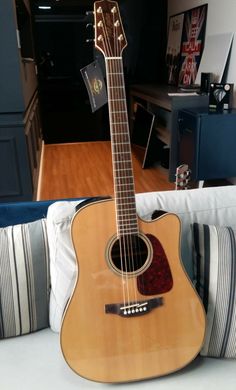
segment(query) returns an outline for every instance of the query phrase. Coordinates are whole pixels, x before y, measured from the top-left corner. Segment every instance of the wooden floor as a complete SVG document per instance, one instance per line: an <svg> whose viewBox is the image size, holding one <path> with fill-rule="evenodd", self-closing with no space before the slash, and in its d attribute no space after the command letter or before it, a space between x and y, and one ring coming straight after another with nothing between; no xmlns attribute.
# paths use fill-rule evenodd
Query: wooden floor
<svg viewBox="0 0 236 390"><path fill-rule="evenodd" d="M110 141L103 142L92 142L61 144L50 144L44 145L37 200L41 200L92 196L109 195L113 195L113 184L111 154ZM132 153L136 193L152 191L159 191L163 190L174 189L174 184L168 182L168 171L161 167L154 167L142 169L139 157L140 151L135 149Z"/></svg>

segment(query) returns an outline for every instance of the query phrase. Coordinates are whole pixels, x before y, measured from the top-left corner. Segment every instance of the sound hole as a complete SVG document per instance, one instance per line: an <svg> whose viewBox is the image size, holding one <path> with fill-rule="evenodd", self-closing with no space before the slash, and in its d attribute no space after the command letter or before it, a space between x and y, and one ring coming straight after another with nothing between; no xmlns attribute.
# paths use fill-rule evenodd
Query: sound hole
<svg viewBox="0 0 236 390"><path fill-rule="evenodd" d="M131 273L132 275L144 270L149 265L149 261L151 258L152 249L149 240L145 236L141 235L128 235L113 239L110 245L109 256L109 261L113 269L119 272Z"/></svg>

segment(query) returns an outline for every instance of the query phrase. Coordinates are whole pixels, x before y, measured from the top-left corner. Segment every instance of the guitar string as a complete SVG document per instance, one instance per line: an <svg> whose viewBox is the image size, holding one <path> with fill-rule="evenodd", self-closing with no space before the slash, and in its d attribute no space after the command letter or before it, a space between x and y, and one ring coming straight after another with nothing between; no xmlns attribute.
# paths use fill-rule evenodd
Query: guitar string
<svg viewBox="0 0 236 390"><path fill-rule="evenodd" d="M128 216L127 228L126 239L127 253L129 257L129 269L134 272L135 270L134 258L135 256L134 246L135 242L134 238L136 238L136 231L134 234L132 230L134 226L137 227L136 213L134 218L133 210L135 203L134 192L134 185L132 165L132 160L130 140L128 124L127 110L126 105L126 100L125 102L125 112L126 110L125 117L126 135L128 144L124 144L123 150L129 152L129 161L126 165L126 170L124 171L126 176L126 183L125 187L129 205L125 205L126 201L123 200L123 209L127 208L128 208L127 213L123 212L126 217ZM120 60L120 70L121 76L123 83L122 82L123 88L123 96L125 99L125 88L123 68L122 60ZM133 295L137 302L136 278L133 277L132 280Z"/></svg>
<svg viewBox="0 0 236 390"><path fill-rule="evenodd" d="M116 47L116 52L117 60L115 60L115 74L117 75L116 86L120 87L116 92L116 96L119 99L125 99L123 100L117 100L123 103L119 103L119 110L122 111L121 118L122 125L118 125L121 136L121 141L119 144L120 152L123 156L125 161L126 154L129 154L129 161L123 164L123 178L121 174L118 176L122 178L121 182L122 184L122 188L124 187L125 194L130 197L130 185L131 187L132 196L134 196L134 182L132 168L132 161L130 140L128 124L128 119L126 103L125 84L124 79L123 64L122 59L117 57L121 56L122 48L122 41L118 39L118 29L116 29L114 47ZM126 203L123 196L122 202L121 200L123 210L122 211L122 216L124 216L123 226L127 226L127 232L125 232L122 238L124 242L124 249L128 258L129 268L130 272L135 270L134 263L133 240L132 228L133 220L133 216L131 220L130 207L128 207L128 213L123 212L126 207ZM133 295L137 301L136 279L133 276L132 281ZM133 182L129 183L131 177ZM129 218L127 223L127 214ZM126 131L123 135L124 128ZM125 188L124 185L124 178L125 180ZM136 227L137 225L137 219L136 221ZM130 167L127 165L130 164ZM133 207L133 204L130 206Z"/></svg>
<svg viewBox="0 0 236 390"><path fill-rule="evenodd" d="M119 112L123 111L121 115L119 115L119 120L115 127L119 135L116 152L121 156L123 156L123 160L118 160L123 163L119 165L120 171L116 178L117 188L124 191L124 195L128 194L127 187L127 179L124 186L124 178L127 177L127 166L125 162L126 158L127 147L125 147L124 136L128 137L128 132L124 133L125 124L128 125L127 116L127 112L124 97L125 99L125 95L123 73L122 62L119 57L121 56L121 42L118 38L118 25L117 25L114 17L116 13L113 13L113 25L115 28L115 34L113 34L114 40L113 42L114 52L116 59L112 59L111 62L113 74L113 78L115 81L113 85L115 87L112 91L114 99L118 99L117 110ZM132 262L132 242L130 242L129 228L124 211L124 196L120 192L119 201L119 216L118 216L120 227L122 226L124 232L121 231L120 239L122 252L121 257L121 262L123 257L125 260L125 271L128 294L128 304L130 304L130 294L131 296L130 285L128 275L128 270L134 269ZM134 293L136 293L135 283L133 277L133 285ZM122 179L121 171L125 175ZM126 112L126 116L124 119L124 110ZM127 227L128 232L124 231Z"/></svg>
<svg viewBox="0 0 236 390"><path fill-rule="evenodd" d="M117 149L119 156L121 156L120 160L123 163L119 165L121 169L118 175L119 179L118 183L118 190L122 191L119 196L119 209L120 207L119 217L121 225L121 237L125 260L126 260L126 273L127 289L129 289L129 296L132 296L132 292L130 290L130 282L128 276L128 271L132 271L131 260L131 246L129 234L129 225L126 214L124 211L124 198L129 196L128 190L127 179L127 167L128 161L126 161L127 155L124 141L125 135L127 138L127 128L125 128L126 122L126 118L123 112L119 120L122 124L117 124L118 132L120 133L119 137L119 141ZM114 61L115 76L116 80L115 85L118 86L123 87L122 80L122 68L121 70L119 59ZM124 94L123 88L116 88L116 92L115 95L118 100L118 111L126 111L125 108ZM120 53L121 45L119 46L120 41L118 40L118 36L116 33L116 54Z"/></svg>
<svg viewBox="0 0 236 390"><path fill-rule="evenodd" d="M132 209L135 208L135 222L137 229L137 234L131 232L133 228L131 223L130 224L127 235L127 239L128 255L131 260L129 264L131 270L135 271L143 265L143 262L141 250L141 246L139 236L139 232L137 214L136 207L135 190L133 169L132 162L131 148L130 135L128 125L127 106L126 109L126 119L123 121L127 123L127 135L128 139L127 140L129 144L130 160L131 165L128 169L127 175L132 176L132 193L130 197L132 199L131 206L128 207ZM133 289L135 298L137 304L137 285L136 278L133 277ZM123 67L123 63L120 59L120 70L116 73L121 73L123 80L122 86L125 87ZM144 277L143 272L139 279L141 286L144 291ZM127 183L126 193L130 193L129 186ZM129 217L130 222L134 222L134 215L131 220ZM125 89L124 87L123 96L125 99ZM130 211L128 209L128 214Z"/></svg>
<svg viewBox="0 0 236 390"><path fill-rule="evenodd" d="M136 228L138 228L137 217L135 203L134 177L133 173L130 136L129 131L127 109L126 100L125 85L123 67L123 63L121 58L117 58L116 63L115 61L116 67L115 74L117 74L117 78L120 81L115 84L123 88L118 89L117 93L118 99L124 99L123 103L124 104L120 103L120 111L123 111L122 116L122 120L120 121L124 124L119 126L121 131L124 127L126 131L120 144L122 150L120 151L123 155L125 160L126 153L130 154L129 155L129 161L123 165L124 178L126 178L125 185L125 192L130 204L130 199L132 199L131 203L128 207L127 214L124 211L127 202L123 198L121 203L123 208L122 213L125 219L123 224L127 229L123 237L124 244L126 256L128 256L129 270L134 272L135 268L134 263L134 258L137 254L134 250L134 246L137 239L137 235L132 233L134 220L133 208L135 208L135 222ZM118 34L116 34L116 53L117 57L121 56L122 50L122 41L118 39ZM137 303L137 285L136 278L132 276L132 283L130 283L133 290L133 294L132 294ZM123 135L123 131L119 132ZM127 223L127 215L129 218ZM129 183L131 178L132 178L131 183Z"/></svg>
<svg viewBox="0 0 236 390"><path fill-rule="evenodd" d="M115 138L113 126L113 104L111 101L111 97L110 78L114 72L111 72L109 66L109 60L105 57L106 70L107 78L108 104L109 108L109 113L111 132L111 137L112 141L111 146L112 146L113 162L112 167L113 165L113 177L116 178L116 171L115 171L117 164L115 163L114 144L114 138ZM123 301L125 307L130 301L127 280L125 281L124 263L123 259L122 244L120 240L119 240L119 244L121 260L121 278L123 297ZM112 57L112 50L107 29L103 26L106 26L104 14L102 10L102 21L103 19L102 28L104 36L103 42L104 44L105 53L107 53L107 57ZM116 204L116 219L118 225L117 204ZM115 185L115 179L114 182L114 189L116 192ZM117 196L115 196L115 202L117 202ZM119 232L117 232L119 239ZM127 292L127 298L125 297Z"/></svg>
<svg viewBox="0 0 236 390"><path fill-rule="evenodd" d="M125 261L125 272L126 288L128 300L128 305L130 305L130 297L131 293L129 289L128 269L130 269L130 261L128 248L129 248L127 240L126 233L121 231L126 227L123 202L122 194L121 190L125 190L121 184L123 184L123 179L121 179L121 172L125 173L125 162L119 157L123 156L123 160L125 158L124 149L124 136L123 132L124 124L120 124L120 122L124 122L124 116L123 112L116 116L117 123L115 126L114 130L116 130L116 138L119 140L116 143L116 150L118 158L118 162L116 174L116 188L117 190L116 197L119 203L118 211L120 250L121 262ZM115 19L115 11L113 14L113 26L115 32L113 35L114 39L113 42L114 52L116 59L112 60L111 61L114 82L113 85L116 88L113 88L112 92L114 99L118 99L115 104L118 112L125 111L123 106L124 102L121 100L123 98L121 89L117 88L122 86L120 79L121 68L119 70L118 58L119 54L121 55L120 47L119 46L118 31Z"/></svg>
<svg viewBox="0 0 236 390"><path fill-rule="evenodd" d="M124 275L123 257L125 260L125 268L126 282L128 305L130 301L129 295L130 296L128 280L127 256L128 256L129 266L129 270L134 270L134 262L133 243L132 236L132 225L130 224L128 229L128 225L124 219L122 225L123 226L127 226L128 233L120 236L120 242L119 240L121 260L122 280L123 283ZM123 95L122 94L122 89L118 87L118 93L117 92L117 88L111 89L108 84L108 90L109 96L116 90L115 99L118 94L118 98L118 99L125 98L124 79L122 61L120 61L120 66L118 59L116 60L110 59L106 61L106 66L109 72L109 77L116 77L116 86L121 86L122 84L119 80L123 78ZM103 13L103 31L106 38L103 42L105 42L106 50L110 57L112 56L112 50L110 42L108 33L104 28L105 24L104 15ZM119 53L121 52L121 43L119 39L117 34L113 34L114 40L113 45L115 52L115 56L119 57ZM112 114L111 117L111 135L114 139L115 135L114 132L118 126L119 141L122 141L121 131L122 126L119 124L114 126L112 122ZM126 103L124 103L125 107L122 107L122 103L118 103L118 111L126 111L125 120L123 118L123 113L121 114L122 122L126 122L128 127L128 121ZM115 151L120 153L125 157L126 148L124 143L118 141L118 149ZM135 295L137 295L136 279L132 277L133 281L133 286ZM123 168L122 172L129 173L129 170L125 164L121 166ZM109 111L113 111L113 106L109 97L110 109ZM126 180L126 192L130 194L130 188L128 192L128 185ZM115 27L114 12L113 14L113 24ZM125 291L123 288L123 295L125 301ZM130 159L131 167L131 173L132 171L132 162ZM133 194L134 196L134 180L133 182ZM111 72L109 66L111 60ZM134 254L136 255L138 251L136 249ZM129 133L127 132L127 136L129 139ZM123 199L121 202L124 207ZM121 214L123 219L123 212L119 214ZM137 242L139 247L139 239ZM120 151L120 144L122 149ZM137 215L136 217L136 224L137 222ZM116 27L115 29L116 33L117 31ZM119 183L116 183L117 187ZM121 195L120 199L121 201L122 197ZM130 154L131 156L131 149ZM117 199L117 193L116 196ZM118 221L118 215L117 218Z"/></svg>

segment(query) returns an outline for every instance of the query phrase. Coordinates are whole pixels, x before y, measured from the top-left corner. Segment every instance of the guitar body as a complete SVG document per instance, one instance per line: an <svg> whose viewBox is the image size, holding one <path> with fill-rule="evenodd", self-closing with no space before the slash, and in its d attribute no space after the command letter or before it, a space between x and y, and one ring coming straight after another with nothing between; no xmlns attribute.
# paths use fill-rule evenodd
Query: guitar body
<svg viewBox="0 0 236 390"><path fill-rule="evenodd" d="M78 260L78 277L73 294L70 300L63 320L61 332L61 346L64 357L70 367L82 377L99 382L122 382L135 381L164 375L175 371L183 367L193 360L200 350L204 338L205 324L205 315L202 305L183 268L179 257L180 223L178 217L172 214L166 214L155 220L148 222L138 219L139 230L151 243L149 250L151 257L145 269L127 277L113 269L109 261L109 245L116 236L116 223L115 202L110 200L96 202L83 207L75 216L72 223L72 238ZM165 280L159 280L164 292L160 294L151 295L147 285L156 285L155 275L151 273L145 283L147 291L140 291L144 275L151 269L154 259L160 264L163 256L167 260L172 282L165 286ZM124 290L129 292L129 302L139 301L141 307L154 298L161 298L161 304L139 315L119 315L120 313L109 312L107 308L124 302ZM159 269L160 275L163 270Z"/></svg>

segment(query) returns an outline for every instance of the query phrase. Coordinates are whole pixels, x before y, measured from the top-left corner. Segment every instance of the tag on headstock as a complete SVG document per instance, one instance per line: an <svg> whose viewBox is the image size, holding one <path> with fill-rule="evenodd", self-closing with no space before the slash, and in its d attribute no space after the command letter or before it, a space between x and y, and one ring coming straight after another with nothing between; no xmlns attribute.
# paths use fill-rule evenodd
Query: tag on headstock
<svg viewBox="0 0 236 390"><path fill-rule="evenodd" d="M80 70L88 93L92 111L93 112L97 111L100 108L107 103L108 99L107 98L107 94L106 87L104 79L101 68L98 62L99 61L95 61Z"/></svg>

